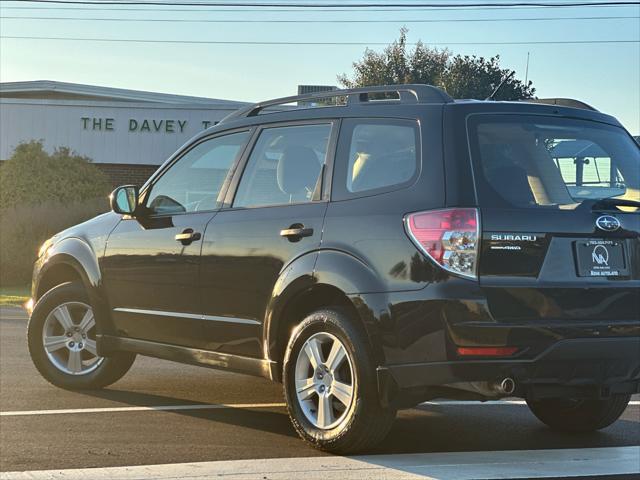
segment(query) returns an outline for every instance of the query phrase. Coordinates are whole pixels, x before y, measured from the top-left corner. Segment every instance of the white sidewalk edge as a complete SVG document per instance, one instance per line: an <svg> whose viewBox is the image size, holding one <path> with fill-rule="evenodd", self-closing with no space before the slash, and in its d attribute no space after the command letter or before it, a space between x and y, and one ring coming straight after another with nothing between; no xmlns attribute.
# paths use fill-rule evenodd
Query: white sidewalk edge
<svg viewBox="0 0 640 480"><path fill-rule="evenodd" d="M503 479L587 476L602 475L640 474L640 446L603 448L441 453L360 456L356 457L325 457L243 460L157 465L64 470L58 470L0 473L0 480L144 480L148 479L165 480L185 479L278 480L303 478L307 480L371 480L387 479L402 480L433 479L440 480Z"/></svg>

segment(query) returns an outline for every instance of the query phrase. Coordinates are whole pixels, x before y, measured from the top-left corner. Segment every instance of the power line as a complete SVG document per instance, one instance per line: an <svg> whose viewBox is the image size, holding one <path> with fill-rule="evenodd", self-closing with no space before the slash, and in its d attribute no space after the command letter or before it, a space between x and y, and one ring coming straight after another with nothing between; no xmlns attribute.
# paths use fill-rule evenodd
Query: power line
<svg viewBox="0 0 640 480"><path fill-rule="evenodd" d="M300 12L300 9L291 9L279 7L267 7L259 9L243 8L215 7L211 7L206 9L190 8L153 8L153 12L210 12L215 11L223 13L231 13L240 12L244 13L259 12L276 12L280 13L295 12ZM0 10L35 10L44 11L49 10L53 11L57 10L62 11L68 10L76 12L79 11L89 11L93 12L102 11L118 11L141 12L150 12L144 6L140 8L120 8L112 6L107 8L100 8L95 6L89 7L40 7L2 6ZM443 11L452 10L452 7L418 7L414 8L371 8L366 11L370 12L390 12ZM453 8L458 11L492 11L506 9L517 9L518 11L535 10L546 10L548 7L514 7L506 5L501 7L469 7ZM336 12L348 12L348 7L326 8L312 6L308 7L315 13ZM635 4L624 3L613 5L600 5L590 4L590 6L597 7L605 7L610 8L635 6ZM576 8L570 5L558 4L555 8Z"/></svg>
<svg viewBox="0 0 640 480"><path fill-rule="evenodd" d="M112 43L137 43L160 44L229 45L242 45L295 46L385 46L389 43L381 42L323 42L301 41L235 41L213 40L176 40L154 39L127 39L105 38L55 37L33 36L3 36L0 39L34 40L55 41L107 42ZM551 45L570 44L574 45L591 44L640 44L640 40L610 39L612 40L569 40L547 41L523 41L501 42L423 42L421 44L435 46L462 45ZM414 46L418 43L409 43L407 45Z"/></svg>
<svg viewBox="0 0 640 480"><path fill-rule="evenodd" d="M224 2L220 1L212 2L192 2L186 1L172 2L149 0L123 0L119 1L107 0L12 0L22 3L60 4L85 5L127 5L150 6L162 6L201 7L205 6L220 7L251 7L256 8L279 7L302 9L313 8L333 8L338 7L351 9L372 8L392 8L396 7L415 8L423 7L436 8L492 7L529 7L529 6L550 8L565 7L579 7L623 5L625 6L640 5L640 1L607 1L585 2L511 2L499 3L495 2L479 3L352 3L348 4L342 3L324 3L320 4L277 2Z"/></svg>
<svg viewBox="0 0 640 480"><path fill-rule="evenodd" d="M365 23L402 23L406 24L417 23L470 23L477 23L541 21L557 21L608 20L638 20L640 16L602 16L580 17L541 17L519 18L499 18L471 19L467 18L447 19L342 19L325 20L313 19L181 19L119 18L75 17L40 17L18 16L0 16L0 19L23 20L86 21L117 22L135 22L152 23L156 22L169 23L276 23L283 24L306 23L352 24Z"/></svg>

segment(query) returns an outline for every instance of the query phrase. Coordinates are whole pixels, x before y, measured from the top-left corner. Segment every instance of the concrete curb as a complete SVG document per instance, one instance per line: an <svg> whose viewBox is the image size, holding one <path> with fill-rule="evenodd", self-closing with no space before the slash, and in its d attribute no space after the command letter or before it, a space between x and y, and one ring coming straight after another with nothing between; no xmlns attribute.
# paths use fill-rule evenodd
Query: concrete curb
<svg viewBox="0 0 640 480"><path fill-rule="evenodd" d="M606 448L566 449L482 452L463 452L335 457L290 458L207 462L157 465L0 473L0 480L77 480L89 478L97 480L133 480L154 479L174 480L180 478L188 478L192 480L221 478L239 480L279 480L303 478L307 480L428 480L460 480L571 477L599 475L632 475L640 473L640 447L612 447Z"/></svg>
<svg viewBox="0 0 640 480"><path fill-rule="evenodd" d="M0 306L0 320L26 320L29 318L27 312L22 307L18 306L2 305L4 306Z"/></svg>

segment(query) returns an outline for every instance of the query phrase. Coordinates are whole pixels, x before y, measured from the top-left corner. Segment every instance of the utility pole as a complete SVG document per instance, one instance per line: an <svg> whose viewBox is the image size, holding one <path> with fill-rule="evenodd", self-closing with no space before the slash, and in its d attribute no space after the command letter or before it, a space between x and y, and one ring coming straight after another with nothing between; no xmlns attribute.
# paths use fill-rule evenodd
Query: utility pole
<svg viewBox="0 0 640 480"><path fill-rule="evenodd" d="M528 85L528 78L529 68L530 56L530 52L527 52L526 72L525 77L525 86Z"/></svg>

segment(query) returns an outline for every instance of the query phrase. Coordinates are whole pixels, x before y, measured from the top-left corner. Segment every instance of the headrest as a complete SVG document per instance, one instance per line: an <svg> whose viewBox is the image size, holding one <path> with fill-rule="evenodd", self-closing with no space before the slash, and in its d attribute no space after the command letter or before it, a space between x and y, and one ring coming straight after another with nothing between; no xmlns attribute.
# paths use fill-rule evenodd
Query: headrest
<svg viewBox="0 0 640 480"><path fill-rule="evenodd" d="M501 196L511 203L517 205L525 205L535 203L535 200L531 188L526 170L519 166L513 165L511 166L502 166L488 170L486 175L491 184L498 192Z"/></svg>
<svg viewBox="0 0 640 480"><path fill-rule="evenodd" d="M293 195L314 190L317 182L319 173L321 166L315 153L312 148L301 146L287 146L284 150L277 167L277 180L279 188L286 194Z"/></svg>

